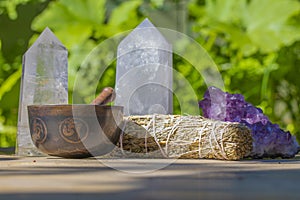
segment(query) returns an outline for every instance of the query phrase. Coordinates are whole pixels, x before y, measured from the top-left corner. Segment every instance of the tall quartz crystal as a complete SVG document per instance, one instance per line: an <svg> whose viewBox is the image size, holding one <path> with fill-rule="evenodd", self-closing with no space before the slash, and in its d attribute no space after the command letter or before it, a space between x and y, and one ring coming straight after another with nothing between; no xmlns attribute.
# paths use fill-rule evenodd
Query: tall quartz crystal
<svg viewBox="0 0 300 200"><path fill-rule="evenodd" d="M39 151L34 146L31 139L28 122L28 116L27 105L36 104L68 104L68 53L66 49L58 39L54 35L49 28L46 28L32 46L26 52L23 57L23 68L21 82L19 109L18 124L17 147L17 154L23 156L33 156L40 155Z"/></svg>
<svg viewBox="0 0 300 200"><path fill-rule="evenodd" d="M173 78L172 73L172 47L163 36L147 18L142 23L131 32L118 46L118 52L116 78L116 96L115 105L119 105L124 106L124 114L127 115L160 114L171 114L173 106L172 85Z"/></svg>

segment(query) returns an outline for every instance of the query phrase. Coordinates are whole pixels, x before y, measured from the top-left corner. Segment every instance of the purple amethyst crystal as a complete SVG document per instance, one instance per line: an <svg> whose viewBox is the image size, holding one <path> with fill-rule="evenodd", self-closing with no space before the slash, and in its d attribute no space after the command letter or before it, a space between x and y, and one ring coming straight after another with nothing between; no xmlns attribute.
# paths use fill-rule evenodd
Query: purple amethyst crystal
<svg viewBox="0 0 300 200"><path fill-rule="evenodd" d="M249 156L256 158L269 157L280 157L287 158L294 157L300 149L295 137L289 132L282 131L277 124L271 123L268 117L263 114L262 110L245 101L244 97L240 94L232 94L222 91L215 87L209 87L204 95L204 99L199 102L199 106L202 108L204 117L223 121L236 122L242 123L251 129L253 140L253 150Z"/></svg>

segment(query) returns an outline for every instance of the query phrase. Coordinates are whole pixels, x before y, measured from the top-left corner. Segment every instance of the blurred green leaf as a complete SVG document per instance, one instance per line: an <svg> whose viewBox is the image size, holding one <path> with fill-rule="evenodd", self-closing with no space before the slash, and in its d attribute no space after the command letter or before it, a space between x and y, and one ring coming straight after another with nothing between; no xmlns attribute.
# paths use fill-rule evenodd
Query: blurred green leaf
<svg viewBox="0 0 300 200"><path fill-rule="evenodd" d="M126 1L124 2L113 11L110 17L108 25L117 27L116 26L120 25L125 22L134 15L132 14L137 12L132 12L143 2L140 0L133 0L131 1Z"/></svg>
<svg viewBox="0 0 300 200"><path fill-rule="evenodd" d="M1 0L0 3L0 12L2 9L2 13L5 10L7 12L10 19L15 20L18 16L17 10L16 9L19 4L24 4L30 1L31 0Z"/></svg>
<svg viewBox="0 0 300 200"><path fill-rule="evenodd" d="M289 45L300 38L300 26L292 26L288 25L288 19L293 16L300 12L300 2L295 0L288 0L284 1L276 0L277 1L269 0L251 0L246 10L245 15L243 15L243 23L247 30L247 34L253 43L258 46L262 53L266 53L276 51L284 45Z"/></svg>
<svg viewBox="0 0 300 200"><path fill-rule="evenodd" d="M100 28L104 20L105 14L105 0L78 0L74 1L66 0L61 0L59 1L52 1L44 12L36 18L32 25L33 29L40 32L47 26L54 30L56 35L64 44L67 48L71 48L75 45L85 42L92 34L95 27Z"/></svg>
<svg viewBox="0 0 300 200"><path fill-rule="evenodd" d="M106 0L75 0L77 1L71 0L60 0L61 4L65 6L68 10L76 19L77 20L88 23L93 23L96 25L100 25L103 23L105 16L105 6Z"/></svg>
<svg viewBox="0 0 300 200"><path fill-rule="evenodd" d="M164 3L165 0L151 0L151 3L156 7L162 7Z"/></svg>
<svg viewBox="0 0 300 200"><path fill-rule="evenodd" d="M0 147L11 147L15 145L16 143L16 134L15 134L17 130L16 126L4 126L0 121Z"/></svg>
<svg viewBox="0 0 300 200"><path fill-rule="evenodd" d="M240 1L232 0L225 0L227 1L220 0L210 1L212 0L208 0L206 1L206 5L205 7L207 16L211 18L216 21L230 23L239 23L240 21L241 13L243 13L246 6L247 1L245 0L238 0Z"/></svg>
<svg viewBox="0 0 300 200"><path fill-rule="evenodd" d="M0 89L0 102L2 98L5 93L9 92L16 83L20 78L21 76L22 68L21 68L15 72L11 75L1 84Z"/></svg>
<svg viewBox="0 0 300 200"><path fill-rule="evenodd" d="M141 5L143 1L141 0L133 0L131 1L125 1L113 10L110 17L108 22L108 26L104 30L100 31L103 35L104 34L109 37L118 33L123 32L136 26L140 20L139 19L137 13L137 8Z"/></svg>
<svg viewBox="0 0 300 200"><path fill-rule="evenodd" d="M300 12L300 2L295 0L288 0L284 1L276 0L253 0L248 2L244 0L237 1L233 0L229 0L225 1L221 0L212 1L208 0L206 7L206 12L203 19L200 18L200 23L202 23L212 27L220 32L227 34L232 42L232 47L241 50L244 55L250 55L254 53L258 50L265 53L276 51L282 46L291 44L300 38L300 25L297 26L288 24L288 19Z"/></svg>

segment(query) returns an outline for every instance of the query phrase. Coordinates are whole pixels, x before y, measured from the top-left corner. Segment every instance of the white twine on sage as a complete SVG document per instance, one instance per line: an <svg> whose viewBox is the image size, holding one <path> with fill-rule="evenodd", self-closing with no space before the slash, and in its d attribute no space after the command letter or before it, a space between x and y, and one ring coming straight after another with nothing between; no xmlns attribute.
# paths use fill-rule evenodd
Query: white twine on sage
<svg viewBox="0 0 300 200"><path fill-rule="evenodd" d="M210 158L226 160L237 160L242 158L251 152L252 148L252 138L249 129L237 123L224 122L207 119L200 116L159 115L146 115L144 116L130 116L125 119L131 123L126 123L119 146L126 155L129 153L135 153L140 154L142 158L144 154L149 155L155 151L158 150L157 154L161 154L161 157L165 157L169 158L173 157L188 158ZM144 142L139 142L142 137Z"/></svg>

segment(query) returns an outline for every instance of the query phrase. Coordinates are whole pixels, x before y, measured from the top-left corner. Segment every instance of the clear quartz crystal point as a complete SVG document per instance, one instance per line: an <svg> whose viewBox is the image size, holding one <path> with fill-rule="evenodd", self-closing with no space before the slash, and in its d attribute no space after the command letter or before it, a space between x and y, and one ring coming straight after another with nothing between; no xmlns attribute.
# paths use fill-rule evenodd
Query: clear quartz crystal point
<svg viewBox="0 0 300 200"><path fill-rule="evenodd" d="M118 52L116 78L116 96L115 105L119 105L124 106L124 114L128 115L161 114L172 114L173 107L172 84L173 79L172 72L172 47L154 25L146 18L142 23L135 28L118 46Z"/></svg>
<svg viewBox="0 0 300 200"><path fill-rule="evenodd" d="M17 145L17 154L23 156L36 156L41 154L34 146L31 139L29 127L27 106L34 104L68 104L68 53L66 49L58 39L54 35L49 28L46 28L32 46L26 52L23 57L21 84L19 107L18 122Z"/></svg>

